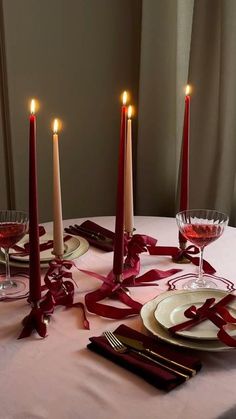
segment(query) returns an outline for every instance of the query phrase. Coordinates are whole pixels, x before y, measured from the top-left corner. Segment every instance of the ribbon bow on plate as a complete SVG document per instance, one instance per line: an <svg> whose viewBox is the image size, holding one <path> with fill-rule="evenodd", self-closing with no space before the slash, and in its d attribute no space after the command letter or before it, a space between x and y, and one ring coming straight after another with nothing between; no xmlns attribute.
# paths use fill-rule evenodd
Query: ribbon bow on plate
<svg viewBox="0 0 236 419"><path fill-rule="evenodd" d="M201 307L197 308L193 305L188 308L184 313L186 317L190 319L182 323L172 326L169 330L170 332L175 333L179 331L188 329L208 319L214 323L219 329L217 336L220 340L228 346L236 347L236 339L235 339L227 333L227 328L229 331L231 325L236 323L236 318L232 316L226 307L228 304L236 299L236 296L232 294L228 294L215 304L215 298L208 298Z"/></svg>

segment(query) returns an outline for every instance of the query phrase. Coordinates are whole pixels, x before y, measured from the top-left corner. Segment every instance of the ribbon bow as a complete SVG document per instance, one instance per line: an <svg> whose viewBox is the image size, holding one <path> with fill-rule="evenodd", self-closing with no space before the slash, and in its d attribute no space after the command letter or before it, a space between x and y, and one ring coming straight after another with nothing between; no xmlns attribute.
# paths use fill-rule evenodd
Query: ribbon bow
<svg viewBox="0 0 236 419"><path fill-rule="evenodd" d="M199 250L196 246L192 245L189 246L185 249L179 249L178 247L166 246L156 246L150 245L152 246L148 246L148 251L150 255L172 256L173 260L178 262L182 258L184 257L191 261L194 265L199 266L199 257L194 257L194 255L198 254ZM205 273L209 274L213 274L217 271L205 260L203 260L203 269Z"/></svg>
<svg viewBox="0 0 236 419"><path fill-rule="evenodd" d="M104 317L119 319L132 315L139 314L142 304L134 300L126 293L125 288L128 287L153 286L153 281L159 280L178 273L182 269L171 269L166 271L155 269L149 271L143 275L137 277L140 271L140 259L139 254L148 251L148 246L155 246L157 240L146 235L136 234L128 241L126 241L126 247L127 255L125 259L123 279L122 283L116 283L112 270L107 276L103 276L94 272L80 269L81 271L94 277L102 281L103 283L99 289L86 294L85 299L86 306L89 311ZM129 307L127 308L121 308L103 304L99 302L109 297L116 298Z"/></svg>
<svg viewBox="0 0 236 419"><path fill-rule="evenodd" d="M78 302L73 304L74 296L74 287L72 273L68 271L75 265L72 261L56 259L49 263L49 268L44 279L45 284L42 288L42 290L48 290L40 302L38 307L33 307L30 313L23 321L23 325L24 327L19 337L19 339L30 336L35 329L41 337L46 337L46 331L45 316L51 315L54 312L55 306L61 305L67 308L76 307L81 308L83 313L83 322L84 328L89 329L89 323L86 317L85 310L83 303ZM66 281L63 279L66 278Z"/></svg>
<svg viewBox="0 0 236 419"><path fill-rule="evenodd" d="M40 302L40 306L44 311L44 313L51 314L53 313L55 306L61 305L67 308L76 307L81 308L83 313L83 322L84 328L89 329L89 323L86 317L84 305L80 302L74 303L74 286L73 282L72 272L68 272L73 266L77 266L71 261L58 259L55 259L49 263L49 268L45 276L45 286L48 290L41 303ZM66 277L66 281L62 280Z"/></svg>
<svg viewBox="0 0 236 419"><path fill-rule="evenodd" d="M185 316L190 319L184 322L171 327L169 330L170 332L175 333L181 330L186 330L208 319L214 323L219 329L217 335L220 340L224 343L229 346L236 347L236 339L235 339L227 333L227 329L229 329L229 324L236 323L236 318L232 316L226 308L229 303L236 299L235 295L231 294L228 294L215 304L215 298L209 298L205 301L203 305L198 308L193 305L188 308L184 313Z"/></svg>

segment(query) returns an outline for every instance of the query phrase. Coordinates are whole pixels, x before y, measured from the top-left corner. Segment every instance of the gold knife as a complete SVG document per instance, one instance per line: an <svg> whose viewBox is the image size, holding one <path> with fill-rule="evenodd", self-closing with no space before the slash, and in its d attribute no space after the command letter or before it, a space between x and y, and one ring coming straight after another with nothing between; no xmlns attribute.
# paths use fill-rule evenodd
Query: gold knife
<svg viewBox="0 0 236 419"><path fill-rule="evenodd" d="M149 355L153 359L158 359L165 362L167 364L172 365L179 368L184 372L190 374L190 376L192 376L196 375L196 370L181 364L173 360L168 358L165 356L145 347L143 343L141 341L123 336L116 333L114 333L117 338L125 345L128 347Z"/></svg>

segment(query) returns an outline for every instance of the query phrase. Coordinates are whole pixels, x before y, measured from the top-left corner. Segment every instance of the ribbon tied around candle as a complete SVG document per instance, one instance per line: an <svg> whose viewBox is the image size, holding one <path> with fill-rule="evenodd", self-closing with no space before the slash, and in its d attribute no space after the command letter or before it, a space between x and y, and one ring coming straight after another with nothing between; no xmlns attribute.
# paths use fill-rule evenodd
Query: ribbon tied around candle
<svg viewBox="0 0 236 419"><path fill-rule="evenodd" d="M77 307L82 309L83 317L83 325L85 329L89 329L89 323L86 317L84 304L80 302L74 303L74 287L72 273L70 271L72 267L76 265L71 261L59 259L55 259L49 263L49 268L44 279L45 284L42 288L42 291L48 290L40 302L37 309L33 308L30 314L24 319L23 324L24 327L19 337L19 339L30 336L35 329L41 337L45 337L47 331L45 321L45 316L52 315L56 306L61 305L67 308Z"/></svg>
<svg viewBox="0 0 236 419"><path fill-rule="evenodd" d="M148 251L148 246L154 246L157 240L146 235L135 234L130 241L125 240L127 254L124 265L123 278L122 282L116 282L114 273L112 271L106 276L90 271L79 269L83 272L102 281L102 284L100 288L85 295L85 300L86 308L93 313L104 317L116 319L121 319L131 315L135 315L139 314L142 304L136 301L128 295L124 288L129 287L154 286L159 285L152 282L174 275L182 270L180 269L170 269L165 271L157 269L153 269L140 276L136 276L140 273L140 253ZM109 297L111 298L115 298L128 306L128 308L122 308L104 304L99 302Z"/></svg>

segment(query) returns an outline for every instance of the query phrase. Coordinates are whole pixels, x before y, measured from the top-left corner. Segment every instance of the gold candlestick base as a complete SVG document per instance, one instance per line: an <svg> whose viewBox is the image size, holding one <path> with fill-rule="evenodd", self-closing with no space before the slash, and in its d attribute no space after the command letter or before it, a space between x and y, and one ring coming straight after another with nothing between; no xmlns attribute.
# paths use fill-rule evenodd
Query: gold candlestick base
<svg viewBox="0 0 236 419"><path fill-rule="evenodd" d="M43 317L42 321L47 325L48 325L51 319L51 316L44 313L43 312ZM30 305L32 309L40 309L40 301L36 301L38 302L30 302ZM24 327L25 325L26 327L27 323L29 316L27 316L23 318L22 323Z"/></svg>
<svg viewBox="0 0 236 419"><path fill-rule="evenodd" d="M115 274L115 283L122 283L122 274Z"/></svg>
<svg viewBox="0 0 236 419"><path fill-rule="evenodd" d="M126 232L126 234L128 239L132 239L133 236L133 232Z"/></svg>
<svg viewBox="0 0 236 419"><path fill-rule="evenodd" d="M134 233L136 229L134 227L132 232L128 231L125 231L126 235L128 238L128 239L132 239Z"/></svg>
<svg viewBox="0 0 236 419"><path fill-rule="evenodd" d="M118 284L122 284L123 280L123 278L122 274L118 274L118 276L116 273L115 278L115 283ZM124 287L120 287L120 289L121 289L128 295L130 295L130 292L128 288Z"/></svg>

